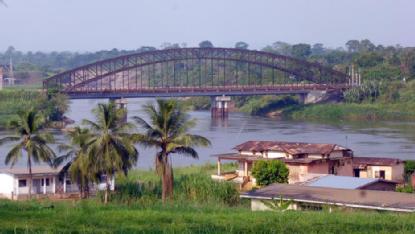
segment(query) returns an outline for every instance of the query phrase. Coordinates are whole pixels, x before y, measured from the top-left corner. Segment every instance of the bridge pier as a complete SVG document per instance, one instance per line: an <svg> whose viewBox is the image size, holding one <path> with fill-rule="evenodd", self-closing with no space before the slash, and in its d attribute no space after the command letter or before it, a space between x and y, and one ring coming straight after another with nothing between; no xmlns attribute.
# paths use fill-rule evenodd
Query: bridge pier
<svg viewBox="0 0 415 234"><path fill-rule="evenodd" d="M231 99L229 96L223 96L225 95L221 96L212 96L211 99L211 117L214 118L227 118L229 114L229 110Z"/></svg>
<svg viewBox="0 0 415 234"><path fill-rule="evenodd" d="M117 109L122 109L124 111L124 115L122 119L125 122L127 122L127 116L128 118L127 111L127 106L128 102L127 99L121 98L111 98L110 101L113 101L116 105Z"/></svg>
<svg viewBox="0 0 415 234"><path fill-rule="evenodd" d="M326 97L327 91L309 91L311 92L299 94L299 102L302 104L311 104L316 103L321 101Z"/></svg>

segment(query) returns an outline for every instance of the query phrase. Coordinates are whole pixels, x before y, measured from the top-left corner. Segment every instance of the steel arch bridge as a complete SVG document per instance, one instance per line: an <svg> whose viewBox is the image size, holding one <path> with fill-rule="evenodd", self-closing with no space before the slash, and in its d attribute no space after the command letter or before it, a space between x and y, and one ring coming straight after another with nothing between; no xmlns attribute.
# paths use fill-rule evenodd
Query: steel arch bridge
<svg viewBox="0 0 415 234"><path fill-rule="evenodd" d="M180 96L250 95L277 94L284 94L295 93L302 94L317 90L329 90L344 89L349 87L349 75L321 65L290 57L267 52L229 48L176 48L171 49L148 51L113 58L100 61L69 70L46 79L43 83L44 89L56 89L61 92L68 94L70 98L110 98Z"/></svg>

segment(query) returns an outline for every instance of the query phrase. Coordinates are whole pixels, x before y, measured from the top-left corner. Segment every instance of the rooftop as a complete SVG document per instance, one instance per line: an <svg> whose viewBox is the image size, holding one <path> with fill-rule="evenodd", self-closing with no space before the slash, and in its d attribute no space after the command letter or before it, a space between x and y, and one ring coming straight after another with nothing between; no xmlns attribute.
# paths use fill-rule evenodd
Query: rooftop
<svg viewBox="0 0 415 234"><path fill-rule="evenodd" d="M322 175L320 176L315 178L310 180L310 181L304 183L304 185L308 186L319 187L336 188L343 189L359 189L368 185L381 181L387 183L391 183L396 184L395 182L389 181L385 181L381 179L371 178L362 178L347 176L326 175Z"/></svg>
<svg viewBox="0 0 415 234"><path fill-rule="evenodd" d="M40 174L57 174L61 171L62 167L54 168L53 168L46 166L35 166L37 167L32 167L32 173L33 175ZM21 175L27 175L30 173L29 172L28 168L24 167L17 167L15 168L1 168L0 170L0 174L4 174Z"/></svg>
<svg viewBox="0 0 415 234"><path fill-rule="evenodd" d="M328 204L340 206L359 208L383 210L414 212L415 210L415 195L406 193L370 190L362 190L346 189L330 188L306 186L287 184L274 184L263 188L240 195L245 198L268 199L283 199L301 202L324 204Z"/></svg>
<svg viewBox="0 0 415 234"><path fill-rule="evenodd" d="M386 166L384 165L390 166L398 164L402 162L401 160L396 158L372 157L362 157L356 156L354 157L353 158L353 167L365 167L369 165L382 166Z"/></svg>
<svg viewBox="0 0 415 234"><path fill-rule="evenodd" d="M239 151L256 151L254 152L271 151L286 152L293 155L298 154L302 154L306 153L311 154L328 154L334 151L346 150L350 150L350 149L334 144L322 144L312 143L292 142L270 141L248 141L238 145L233 148Z"/></svg>
<svg viewBox="0 0 415 234"><path fill-rule="evenodd" d="M324 159L314 158L300 158L296 159L276 158L264 158L260 156L247 155L236 153L223 153L225 154L221 154L211 155L214 157L218 157L219 159L228 160L244 160L248 161L267 160L281 160L286 163L297 164L310 164L316 162L321 161Z"/></svg>

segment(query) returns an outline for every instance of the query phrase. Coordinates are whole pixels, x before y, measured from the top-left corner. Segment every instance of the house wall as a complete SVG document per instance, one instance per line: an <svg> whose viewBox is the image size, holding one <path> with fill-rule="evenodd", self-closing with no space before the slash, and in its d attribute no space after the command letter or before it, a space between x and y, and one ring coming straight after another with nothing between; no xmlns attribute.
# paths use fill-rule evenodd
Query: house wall
<svg viewBox="0 0 415 234"><path fill-rule="evenodd" d="M300 182L304 181L304 178L307 176L308 172L308 166L303 165L299 164L289 164L287 163L286 165L289 170L289 184Z"/></svg>
<svg viewBox="0 0 415 234"><path fill-rule="evenodd" d="M333 151L330 155L329 157L332 158L339 158L343 157L343 151Z"/></svg>
<svg viewBox="0 0 415 234"><path fill-rule="evenodd" d="M404 178L404 163L400 163L393 166L392 167L392 180L401 183L403 183L405 179Z"/></svg>
<svg viewBox="0 0 415 234"><path fill-rule="evenodd" d="M308 158L315 158L319 159L323 157L323 155L319 154L310 154L309 153Z"/></svg>
<svg viewBox="0 0 415 234"><path fill-rule="evenodd" d="M34 194L43 194L44 192L44 186L42 186L42 179L45 178L49 179L49 186L46 186L46 193L54 193L54 185L53 187L54 181L54 177L52 176L47 176L45 177L35 177L34 176L33 181L37 180L39 181L38 183L40 184L35 184L38 182L33 182L32 185L32 189L31 193ZM15 180L16 188L16 193L20 195L27 194L29 193L29 183L30 177L28 176L20 176ZM19 187L18 185L18 181L20 180L26 180L26 187Z"/></svg>
<svg viewBox="0 0 415 234"><path fill-rule="evenodd" d="M310 164L308 167L308 173L319 174L328 174L329 171L328 164L327 162L320 162L322 163L318 163Z"/></svg>
<svg viewBox="0 0 415 234"><path fill-rule="evenodd" d="M286 153L281 152L271 151L272 152L267 152L267 157L270 158L285 158L287 157Z"/></svg>
<svg viewBox="0 0 415 234"><path fill-rule="evenodd" d="M352 159L350 158L351 159L346 159L341 161L340 164L337 168L337 175L342 176L353 176L353 168Z"/></svg>
<svg viewBox="0 0 415 234"><path fill-rule="evenodd" d="M392 166L367 166L366 170L360 170L360 177L363 178L375 178L375 172L377 171L384 170L385 172L385 179L388 180L392 180L401 183L405 182L404 181L404 163L400 163Z"/></svg>
<svg viewBox="0 0 415 234"><path fill-rule="evenodd" d="M8 198L11 199L14 188L14 178L12 175L6 174L0 174L0 197Z"/></svg>
<svg viewBox="0 0 415 234"><path fill-rule="evenodd" d="M392 180L392 167L390 166L367 166L367 174L368 178L376 178L375 175L376 175L376 171L384 170L385 172L385 179L388 180Z"/></svg>

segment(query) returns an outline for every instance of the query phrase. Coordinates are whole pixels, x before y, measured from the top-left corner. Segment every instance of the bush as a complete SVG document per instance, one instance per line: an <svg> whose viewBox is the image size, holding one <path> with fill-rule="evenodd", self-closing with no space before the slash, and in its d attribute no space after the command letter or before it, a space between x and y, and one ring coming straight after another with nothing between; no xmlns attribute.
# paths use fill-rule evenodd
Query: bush
<svg viewBox="0 0 415 234"><path fill-rule="evenodd" d="M400 186L396 188L396 192L409 193L413 193L414 191L413 187L410 185L403 185L405 186Z"/></svg>
<svg viewBox="0 0 415 234"><path fill-rule="evenodd" d="M214 204L222 204L230 206L235 206L239 204L239 193L235 185L229 182L221 182L215 181L208 177L208 176L196 174L186 175L182 176L175 181L175 189L174 196L180 200L188 202L204 203L205 204L209 203Z"/></svg>
<svg viewBox="0 0 415 234"><path fill-rule="evenodd" d="M252 174L256 179L258 185L268 185L274 183L288 183L288 179L289 171L285 164L281 161L277 160L261 160L255 162L252 169Z"/></svg>

